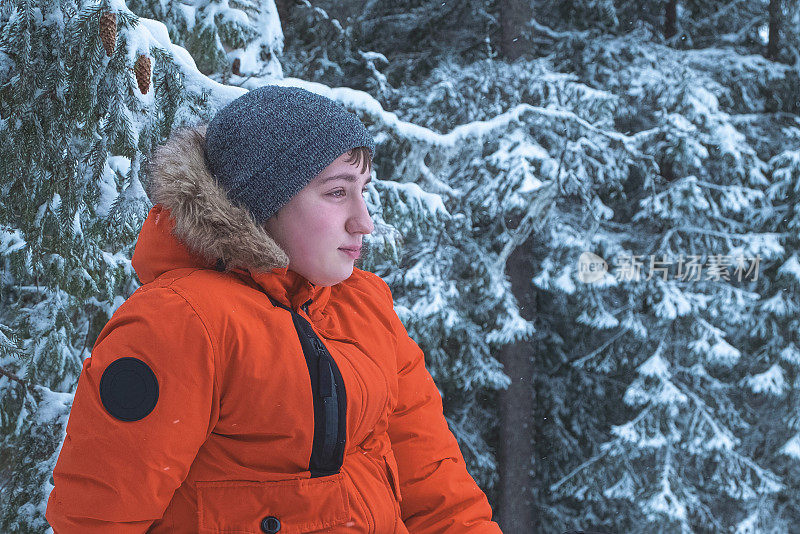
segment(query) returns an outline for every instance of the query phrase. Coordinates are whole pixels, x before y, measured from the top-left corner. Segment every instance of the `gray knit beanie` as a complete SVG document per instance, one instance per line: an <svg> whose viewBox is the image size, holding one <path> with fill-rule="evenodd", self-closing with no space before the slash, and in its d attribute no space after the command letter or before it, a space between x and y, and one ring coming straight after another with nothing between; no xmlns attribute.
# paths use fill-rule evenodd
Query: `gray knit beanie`
<svg viewBox="0 0 800 534"><path fill-rule="evenodd" d="M374 156L374 139L357 117L335 101L300 88L268 85L250 91L230 103L216 114L207 127L206 138L206 159L209 169L232 202L248 209L259 225L267 220L339 156L356 147L367 147Z"/></svg>

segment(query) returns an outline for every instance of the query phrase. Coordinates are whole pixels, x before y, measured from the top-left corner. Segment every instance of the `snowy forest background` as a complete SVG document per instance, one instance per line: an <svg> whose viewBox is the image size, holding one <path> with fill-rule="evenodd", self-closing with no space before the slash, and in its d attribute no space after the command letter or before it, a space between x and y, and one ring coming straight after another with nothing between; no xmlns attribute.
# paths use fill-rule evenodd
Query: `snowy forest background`
<svg viewBox="0 0 800 534"><path fill-rule="evenodd" d="M610 532L800 532L800 263L798 247L800 180L800 7L797 0L434 0L276 0L4 0L0 13L0 532L46 532L45 506L78 375L100 329L138 283L129 260L147 210L147 159L174 129L204 121L242 92L271 82L299 86L336 99L360 116L377 140L377 153L367 201L377 226L360 267L380 274L392 287L400 317L426 353L428 365L442 391L447 419L504 532L557 532L580 528Z"/></svg>

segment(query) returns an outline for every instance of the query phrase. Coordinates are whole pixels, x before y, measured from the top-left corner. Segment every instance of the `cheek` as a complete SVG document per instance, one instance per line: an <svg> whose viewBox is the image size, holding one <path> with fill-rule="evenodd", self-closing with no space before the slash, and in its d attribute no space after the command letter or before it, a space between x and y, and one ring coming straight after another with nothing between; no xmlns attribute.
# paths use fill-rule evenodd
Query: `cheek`
<svg viewBox="0 0 800 534"><path fill-rule="evenodd" d="M304 254L313 254L330 247L335 244L336 225L338 220L336 211L325 205L325 203L320 203L313 209L305 210L305 216L297 221L294 227L294 237L296 245L302 250Z"/></svg>
<svg viewBox="0 0 800 534"><path fill-rule="evenodd" d="M331 207L329 203L319 202L306 211L306 215L301 226L306 233L330 233L336 224L338 214L336 209Z"/></svg>

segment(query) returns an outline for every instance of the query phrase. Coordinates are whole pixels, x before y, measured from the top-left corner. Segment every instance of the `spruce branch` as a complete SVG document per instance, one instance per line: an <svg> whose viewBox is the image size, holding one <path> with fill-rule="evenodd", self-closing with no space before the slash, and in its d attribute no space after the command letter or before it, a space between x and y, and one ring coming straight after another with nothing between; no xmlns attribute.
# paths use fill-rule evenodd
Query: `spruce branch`
<svg viewBox="0 0 800 534"><path fill-rule="evenodd" d="M8 370L2 366L0 366L0 375L5 376L21 385L26 392L29 389L26 381L18 377L13 373Z"/></svg>

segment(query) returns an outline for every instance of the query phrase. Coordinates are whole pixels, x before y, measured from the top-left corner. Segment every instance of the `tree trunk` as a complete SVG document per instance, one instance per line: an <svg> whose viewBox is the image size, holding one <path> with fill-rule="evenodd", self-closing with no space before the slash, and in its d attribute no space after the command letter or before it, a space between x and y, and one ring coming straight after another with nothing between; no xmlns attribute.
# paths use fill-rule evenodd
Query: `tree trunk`
<svg viewBox="0 0 800 534"><path fill-rule="evenodd" d="M294 0L275 0L275 3L281 24L281 28L285 30L287 24L291 9L294 4Z"/></svg>
<svg viewBox="0 0 800 534"><path fill-rule="evenodd" d="M768 9L769 11L769 31L766 57L771 60L777 60L779 49L780 44L779 39L781 19L781 0L770 0Z"/></svg>
<svg viewBox="0 0 800 534"><path fill-rule="evenodd" d="M666 5L665 10L665 19L664 36L668 39L677 34L677 0L669 0Z"/></svg>
<svg viewBox="0 0 800 534"><path fill-rule="evenodd" d="M531 49L531 44L525 36L527 25L533 16L532 0L500 0L499 5L501 34L500 53L506 59L513 61Z"/></svg>
<svg viewBox="0 0 800 534"><path fill-rule="evenodd" d="M499 358L512 382L508 389L500 391L499 459L499 503L497 516L504 534L526 534L532 531L535 521L532 488L533 479L529 473L534 455L533 414L532 407L535 401L532 379L534 371L533 360L535 356L531 342L521 342L505 347ZM519 247L508 257L507 270L512 286L512 291L520 304L522 316L530 321L535 315L535 299L533 293L531 265L529 259L531 238L527 243Z"/></svg>

